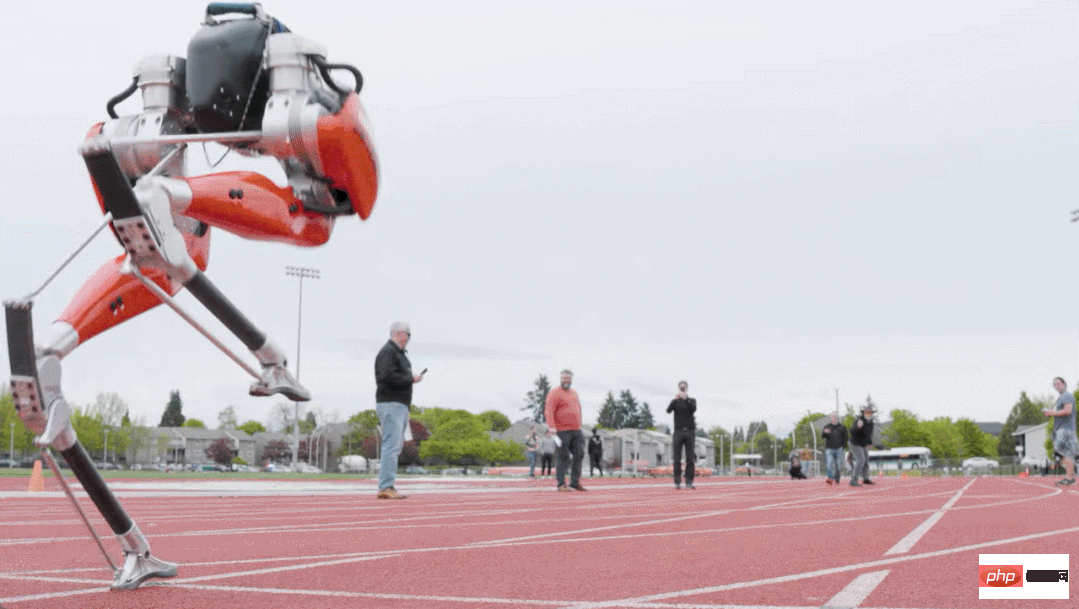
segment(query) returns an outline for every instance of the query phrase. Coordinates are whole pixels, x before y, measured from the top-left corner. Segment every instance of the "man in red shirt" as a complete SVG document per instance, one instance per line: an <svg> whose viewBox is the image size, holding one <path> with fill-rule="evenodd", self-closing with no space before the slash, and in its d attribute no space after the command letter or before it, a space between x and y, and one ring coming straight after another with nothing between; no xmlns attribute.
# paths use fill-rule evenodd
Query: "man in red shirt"
<svg viewBox="0 0 1079 609"><path fill-rule="evenodd" d="M561 372L560 377L561 385L549 391L545 405L545 417L549 429L555 431L558 442L556 477L559 491L585 490L580 483L584 454L585 437L581 429L581 408L577 392L571 389L573 372L567 369ZM571 452L573 456L569 487L565 483L565 475Z"/></svg>

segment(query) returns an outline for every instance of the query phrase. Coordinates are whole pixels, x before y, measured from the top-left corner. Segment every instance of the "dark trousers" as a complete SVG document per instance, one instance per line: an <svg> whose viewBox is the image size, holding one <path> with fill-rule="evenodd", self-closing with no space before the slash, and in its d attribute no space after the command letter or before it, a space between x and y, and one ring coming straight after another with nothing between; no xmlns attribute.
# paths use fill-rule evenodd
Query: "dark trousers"
<svg viewBox="0 0 1079 609"><path fill-rule="evenodd" d="M541 468L541 475L550 475L552 472L553 458L553 454L549 453L545 453L542 455Z"/></svg>
<svg viewBox="0 0 1079 609"><path fill-rule="evenodd" d="M601 462L601 454L592 453L588 456L590 456L590 475L594 475L594 470L598 468L602 477L603 474Z"/></svg>
<svg viewBox="0 0 1079 609"><path fill-rule="evenodd" d="M685 479L688 486L693 484L695 469L695 430L690 429L688 430L675 430L673 434L672 448L674 484L680 485L682 480L682 450L684 446L686 461Z"/></svg>
<svg viewBox="0 0 1079 609"><path fill-rule="evenodd" d="M562 443L557 452L556 478L559 486L565 485L566 470L570 468L570 486L579 485L583 466L585 439L583 432L579 430L561 431L556 432ZM568 463L572 454L572 466Z"/></svg>

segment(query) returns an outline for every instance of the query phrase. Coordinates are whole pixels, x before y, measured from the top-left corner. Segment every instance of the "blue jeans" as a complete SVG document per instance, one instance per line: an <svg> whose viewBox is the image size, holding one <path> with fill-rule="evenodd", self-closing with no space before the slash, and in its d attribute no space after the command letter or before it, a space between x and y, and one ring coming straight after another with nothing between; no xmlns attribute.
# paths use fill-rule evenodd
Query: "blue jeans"
<svg viewBox="0 0 1079 609"><path fill-rule="evenodd" d="M826 464L827 477L839 483L841 476L843 452L843 448L825 448Z"/></svg>
<svg viewBox="0 0 1079 609"><path fill-rule="evenodd" d="M382 430L382 442L380 459L379 486L380 491L394 486L398 465L398 458L403 447L404 439L404 430L409 420L409 409L406 404L395 402L376 403L376 411Z"/></svg>
<svg viewBox="0 0 1079 609"><path fill-rule="evenodd" d="M529 476L534 478L534 471L536 463L537 457L536 451L527 451L529 466Z"/></svg>

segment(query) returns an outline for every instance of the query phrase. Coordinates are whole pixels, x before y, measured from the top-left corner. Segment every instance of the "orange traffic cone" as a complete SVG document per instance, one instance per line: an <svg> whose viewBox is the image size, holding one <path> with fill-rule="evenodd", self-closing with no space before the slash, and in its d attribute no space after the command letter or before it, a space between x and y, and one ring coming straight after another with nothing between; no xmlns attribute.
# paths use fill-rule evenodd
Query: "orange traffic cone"
<svg viewBox="0 0 1079 609"><path fill-rule="evenodd" d="M40 460L36 460L34 464L28 490L32 492L38 492L43 491L43 478L42 463Z"/></svg>

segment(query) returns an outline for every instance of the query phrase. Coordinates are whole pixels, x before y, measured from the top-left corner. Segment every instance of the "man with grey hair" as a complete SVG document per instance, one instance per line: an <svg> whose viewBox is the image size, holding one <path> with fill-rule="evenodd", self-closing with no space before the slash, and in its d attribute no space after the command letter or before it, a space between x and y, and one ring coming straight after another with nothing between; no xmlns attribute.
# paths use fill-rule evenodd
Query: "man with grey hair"
<svg viewBox="0 0 1079 609"><path fill-rule="evenodd" d="M423 374L413 374L405 348L410 339L410 326L404 322L394 322L390 328L390 340L382 347L375 360L376 394L376 411L382 431L382 442L380 459L378 499L403 499L407 496L398 493L394 487L397 470L398 458L403 446L406 429L409 424L409 408L412 397L412 386L423 380Z"/></svg>

